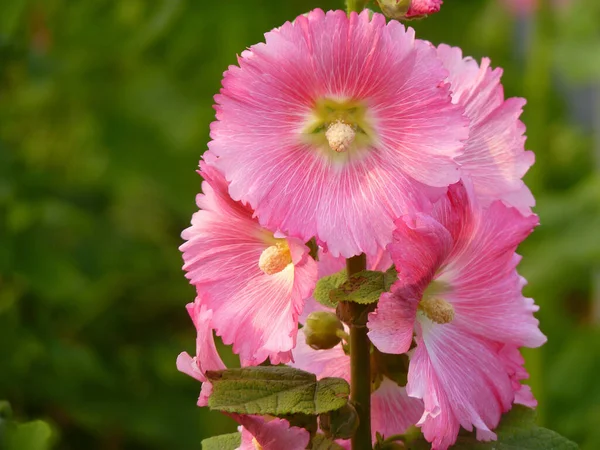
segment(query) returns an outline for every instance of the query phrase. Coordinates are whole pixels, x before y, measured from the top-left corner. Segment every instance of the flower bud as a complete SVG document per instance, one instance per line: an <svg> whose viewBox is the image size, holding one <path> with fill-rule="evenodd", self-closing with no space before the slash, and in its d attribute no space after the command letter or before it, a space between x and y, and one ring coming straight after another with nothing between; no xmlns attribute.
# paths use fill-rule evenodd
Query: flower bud
<svg viewBox="0 0 600 450"><path fill-rule="evenodd" d="M439 11L443 0L377 0L378 3L382 11L386 16L396 20L421 18Z"/></svg>
<svg viewBox="0 0 600 450"><path fill-rule="evenodd" d="M337 345L341 340L339 335L343 328L342 324L335 314L324 311L316 311L308 315L303 329L306 339L307 345L316 350L325 349L330 349Z"/></svg>
<svg viewBox="0 0 600 450"><path fill-rule="evenodd" d="M348 403L341 408L319 416L319 423L321 428L326 434L326 435L335 439L350 439L354 434L359 424L359 418L355 408L352 404Z"/></svg>

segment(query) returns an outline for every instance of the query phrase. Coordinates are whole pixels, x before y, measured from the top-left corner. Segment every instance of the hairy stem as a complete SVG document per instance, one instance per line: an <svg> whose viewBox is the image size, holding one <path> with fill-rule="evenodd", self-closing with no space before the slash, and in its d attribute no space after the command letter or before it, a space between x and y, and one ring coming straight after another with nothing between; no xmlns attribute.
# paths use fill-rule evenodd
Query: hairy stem
<svg viewBox="0 0 600 450"><path fill-rule="evenodd" d="M371 389L370 350L371 345L367 335L366 316L368 306L349 302L346 306L352 318L350 325L350 348L351 370L351 393L350 397L356 409L359 419L359 426L352 439L352 450L366 450L372 448L371 435L370 405ZM363 254L347 260L348 277L366 269L366 256Z"/></svg>

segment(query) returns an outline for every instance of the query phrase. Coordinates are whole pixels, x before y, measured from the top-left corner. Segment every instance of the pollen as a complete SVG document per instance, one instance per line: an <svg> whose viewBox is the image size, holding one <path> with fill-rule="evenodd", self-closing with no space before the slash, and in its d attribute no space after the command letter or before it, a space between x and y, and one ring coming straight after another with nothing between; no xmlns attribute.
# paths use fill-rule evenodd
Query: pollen
<svg viewBox="0 0 600 450"><path fill-rule="evenodd" d="M258 264L260 269L267 275L272 275L283 271L292 261L290 250L287 242L284 240L268 247L261 253Z"/></svg>
<svg viewBox="0 0 600 450"><path fill-rule="evenodd" d="M455 313L454 307L450 303L443 299L438 297L424 297L419 304L419 309L431 320L439 324L445 324L449 323L454 319Z"/></svg>
<svg viewBox="0 0 600 450"><path fill-rule="evenodd" d="M347 151L354 141L356 136L356 133L353 127L346 123L340 120L331 123L326 130L325 135L331 149L339 153Z"/></svg>

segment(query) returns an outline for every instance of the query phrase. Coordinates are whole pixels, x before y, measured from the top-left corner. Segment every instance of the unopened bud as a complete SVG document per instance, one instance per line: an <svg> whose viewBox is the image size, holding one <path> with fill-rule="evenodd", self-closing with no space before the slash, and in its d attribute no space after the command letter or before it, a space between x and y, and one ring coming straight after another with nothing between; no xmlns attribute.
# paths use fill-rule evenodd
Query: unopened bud
<svg viewBox="0 0 600 450"><path fill-rule="evenodd" d="M341 408L322 415L319 418L319 423L322 430L330 437L337 439L349 439L354 435L359 424L359 418L356 410L352 404L348 403Z"/></svg>
<svg viewBox="0 0 600 450"><path fill-rule="evenodd" d="M306 339L306 343L312 348L316 350L325 349L330 349L339 344L341 340L340 335L343 330L343 325L334 313L323 311L316 311L308 315L303 329Z"/></svg>
<svg viewBox="0 0 600 450"><path fill-rule="evenodd" d="M388 17L399 20L406 19L412 19L421 18L439 11L444 0L377 0L378 3L383 13Z"/></svg>

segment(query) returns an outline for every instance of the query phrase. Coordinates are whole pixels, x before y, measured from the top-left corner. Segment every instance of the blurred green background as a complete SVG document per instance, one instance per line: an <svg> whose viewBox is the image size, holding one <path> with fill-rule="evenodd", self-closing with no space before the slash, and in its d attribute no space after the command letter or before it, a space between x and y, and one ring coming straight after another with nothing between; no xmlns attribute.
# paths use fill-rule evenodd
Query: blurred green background
<svg viewBox="0 0 600 450"><path fill-rule="evenodd" d="M0 7L0 398L11 402L17 420L43 419L50 425L55 449L198 449L202 438L234 429L233 422L195 406L200 384L176 371L175 358L181 350L193 351L195 332L183 306L195 297L181 271L180 232L189 222L201 181L194 171L207 142L214 94L219 90L222 73L245 47L262 40L263 33L317 6L327 9L343 7L342 0L239 0L217 1L167 0L2 0ZM600 130L600 1L572 0L569 7L556 9L548 2L532 14L514 15L499 1L447 0L440 14L414 24L420 38L462 46L466 55L491 57L494 65L504 67L506 94L528 98L524 119L528 128L528 148L535 151L538 161L526 178L537 198L542 224L520 250L524 257L520 272L530 280L526 292L542 306L538 316L550 342L540 350L526 352L532 387L540 402L540 423L578 442L584 450L600 449Z"/></svg>

